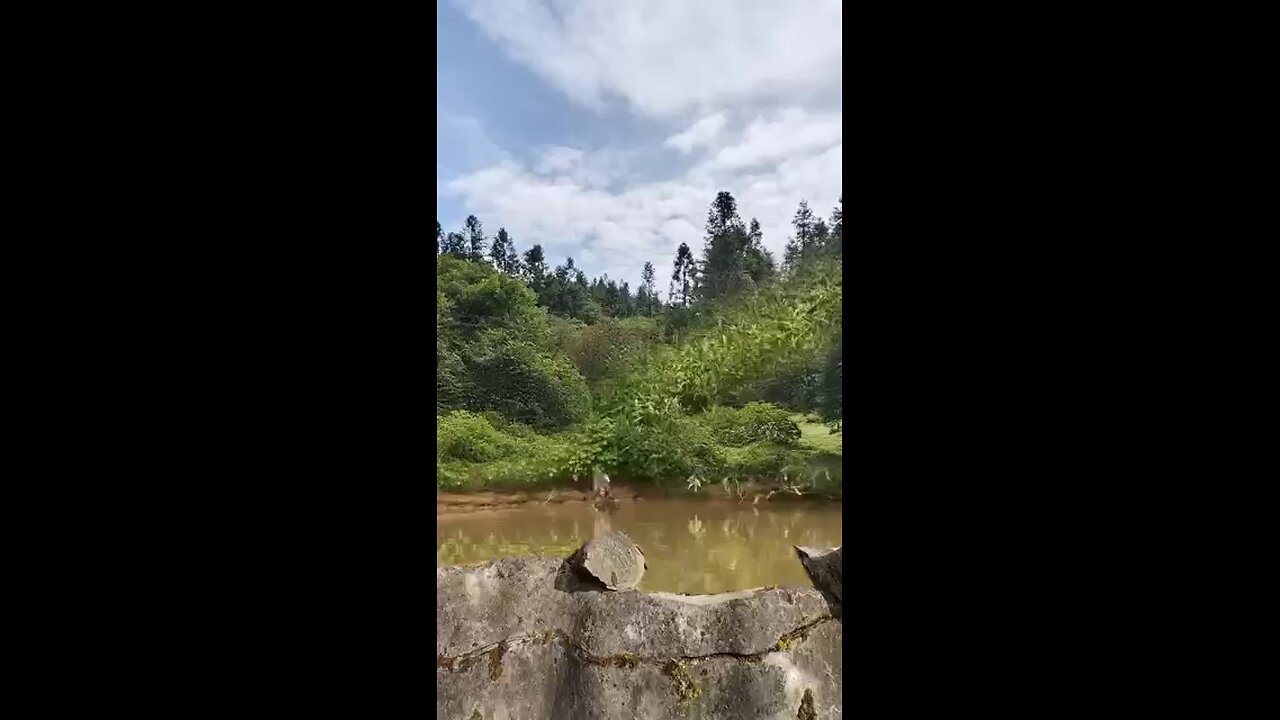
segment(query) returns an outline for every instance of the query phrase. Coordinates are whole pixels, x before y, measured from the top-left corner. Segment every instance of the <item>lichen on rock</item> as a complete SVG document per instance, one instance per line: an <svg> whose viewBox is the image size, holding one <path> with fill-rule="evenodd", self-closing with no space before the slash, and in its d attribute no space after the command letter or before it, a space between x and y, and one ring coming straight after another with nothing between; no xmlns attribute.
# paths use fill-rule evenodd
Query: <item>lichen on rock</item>
<svg viewBox="0 0 1280 720"><path fill-rule="evenodd" d="M682 703L687 703L698 698L702 693L702 689L688 672L686 666L680 661L672 660L664 668L664 672L672 681L672 685L676 695Z"/></svg>

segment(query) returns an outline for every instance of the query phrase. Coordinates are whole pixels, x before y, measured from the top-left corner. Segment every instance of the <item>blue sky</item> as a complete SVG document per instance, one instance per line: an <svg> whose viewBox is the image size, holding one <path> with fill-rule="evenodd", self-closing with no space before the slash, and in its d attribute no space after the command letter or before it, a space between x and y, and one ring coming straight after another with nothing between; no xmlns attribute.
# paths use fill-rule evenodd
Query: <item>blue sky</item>
<svg viewBox="0 0 1280 720"><path fill-rule="evenodd" d="M447 231L459 229L466 214L475 213L489 236L504 226L522 253L535 243L542 244L552 267L570 256L590 277L602 274L637 285L644 261L653 261L663 291L677 245L683 241L700 253L706 209L719 189L734 193L743 217L760 219L766 245L780 256L797 203L805 198L818 213L827 215L840 194L842 158L841 10L839 2L786 3L776 0L439 0L437 7L437 218Z"/></svg>

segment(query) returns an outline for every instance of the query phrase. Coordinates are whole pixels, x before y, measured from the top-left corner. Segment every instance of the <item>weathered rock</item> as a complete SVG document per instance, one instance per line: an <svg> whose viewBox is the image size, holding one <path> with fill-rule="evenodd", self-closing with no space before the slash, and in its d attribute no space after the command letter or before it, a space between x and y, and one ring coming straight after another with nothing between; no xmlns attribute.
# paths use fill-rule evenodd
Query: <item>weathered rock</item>
<svg viewBox="0 0 1280 720"><path fill-rule="evenodd" d="M635 592L577 592L562 590L568 568L560 558L504 558L478 567L437 568L437 717L469 720L477 714L485 720L508 718L569 720L592 718L687 718L747 720L753 718L841 717L841 623L833 618L824 596L810 588L777 588L698 596Z"/></svg>
<svg viewBox="0 0 1280 720"><path fill-rule="evenodd" d="M793 546L814 586L820 591L832 596L836 603L842 603L842 548L828 549L822 549Z"/></svg>
<svg viewBox="0 0 1280 720"><path fill-rule="evenodd" d="M623 531L610 531L588 542L569 559L571 566L597 580L608 590L629 590L637 587L647 567L643 554L639 547Z"/></svg>

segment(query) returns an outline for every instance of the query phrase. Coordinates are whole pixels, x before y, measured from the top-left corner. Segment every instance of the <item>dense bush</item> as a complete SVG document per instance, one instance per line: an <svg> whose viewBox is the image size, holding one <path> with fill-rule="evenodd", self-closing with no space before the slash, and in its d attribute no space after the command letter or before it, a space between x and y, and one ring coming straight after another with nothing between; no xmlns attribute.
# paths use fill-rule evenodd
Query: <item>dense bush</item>
<svg viewBox="0 0 1280 720"><path fill-rule="evenodd" d="M545 428L561 428L585 420L590 408L590 394L584 380L568 360L551 345L551 334L545 310L536 306L536 296L523 282L502 274L485 264L464 261L451 257L439 257L437 271L437 413L455 410L498 412L504 419Z"/></svg>
<svg viewBox="0 0 1280 720"><path fill-rule="evenodd" d="M796 474L802 471L809 463L815 452L791 446L760 442L740 447L721 447L719 457L725 476L740 480L751 479L774 479L786 474Z"/></svg>
<svg viewBox="0 0 1280 720"><path fill-rule="evenodd" d="M527 342L484 342L472 353L471 376L476 390L468 406L477 410L493 410L510 420L540 427L561 427L584 420L590 408L590 394L581 376L563 357L552 355Z"/></svg>
<svg viewBox="0 0 1280 720"><path fill-rule="evenodd" d="M824 420L839 417L840 354L829 340L838 339L840 287L838 268L814 270L799 282L762 291L733 305L708 305L714 317L701 317L698 310L669 312L667 320L602 317L594 324L549 317L524 283L485 264L441 256L437 268L437 482L440 487L530 487L586 478L596 466L627 480L683 485L687 481L769 480L813 475L810 464L820 453L808 442L800 446L801 431L785 408L760 400L775 394L821 414ZM678 340L675 346L662 343L664 330Z"/></svg>
<svg viewBox="0 0 1280 720"><path fill-rule="evenodd" d="M437 338L436 397L437 412L469 407L468 401L475 393L470 373L461 355L453 348Z"/></svg>
<svg viewBox="0 0 1280 720"><path fill-rule="evenodd" d="M743 386L770 378L811 362L829 349L832 336L840 321L841 281L839 265L823 265L806 274L803 281L752 296L717 318L716 323L698 329L673 352L647 364L627 380L626 386L608 400L611 412L625 412L636 403L674 396L687 411L699 411L732 398Z"/></svg>
<svg viewBox="0 0 1280 720"><path fill-rule="evenodd" d="M676 404L641 409L636 415L596 420L583 436L583 445L574 452L570 469L579 474L586 474L595 463L629 478L661 483L683 483L694 476L707 481L731 478L740 480L774 478L785 472L796 473L815 452L796 445L801 433L784 410L765 404L756 404L740 409L720 407L698 415L685 415Z"/></svg>
<svg viewBox="0 0 1280 720"><path fill-rule="evenodd" d="M514 439L495 428L486 417L463 411L455 411L442 416L437 415L436 440L437 459L442 460L456 460L472 462L481 462L499 459L515 453L518 447Z"/></svg>
<svg viewBox="0 0 1280 720"><path fill-rule="evenodd" d="M480 332L497 330L507 337L535 343L545 343L549 338L549 328L545 310L538 307L536 295L520 280L501 274L487 264L470 262L451 257L440 257L437 266L437 297L446 300L448 309L446 318L438 319L438 332L442 330L454 337L468 338Z"/></svg>
<svg viewBox="0 0 1280 720"><path fill-rule="evenodd" d="M539 434L526 426L510 422L491 413L477 414L460 411L437 416L437 486L445 489L490 487L494 488L523 489L563 482L569 478L570 459L575 449L583 443L579 433L555 435Z"/></svg>
<svg viewBox="0 0 1280 720"><path fill-rule="evenodd" d="M698 416L699 421L713 432L717 441L721 444L732 447L739 447L758 442L766 442L784 446L794 444L801 438L800 430L787 411L768 403L753 402L740 409L726 407L715 407Z"/></svg>
<svg viewBox="0 0 1280 720"><path fill-rule="evenodd" d="M552 325L553 344L567 356L587 381L593 383L612 377L619 377L633 370L661 340L661 331L656 321L651 318L636 317L620 319L605 318L591 326L579 321L558 319Z"/></svg>
<svg viewBox="0 0 1280 720"><path fill-rule="evenodd" d="M675 415L656 423L642 425L626 424L614 442L618 467L631 475L657 482L666 481L682 482L690 477L708 477L717 473L720 465L713 436L706 428L687 417Z"/></svg>

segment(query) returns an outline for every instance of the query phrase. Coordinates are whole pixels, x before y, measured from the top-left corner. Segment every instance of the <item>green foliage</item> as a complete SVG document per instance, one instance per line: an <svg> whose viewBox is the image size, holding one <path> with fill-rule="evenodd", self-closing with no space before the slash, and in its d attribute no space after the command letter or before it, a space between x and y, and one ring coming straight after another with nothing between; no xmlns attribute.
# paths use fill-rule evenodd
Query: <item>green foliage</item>
<svg viewBox="0 0 1280 720"><path fill-rule="evenodd" d="M461 233L453 232L449 232L439 244L439 248L442 255L448 255L455 258L464 259L468 257L465 238Z"/></svg>
<svg viewBox="0 0 1280 720"><path fill-rule="evenodd" d="M753 443L739 447L725 447L720 450L720 458L723 476L738 479L761 478L776 478L786 474L799 474L808 464L814 452L798 447L763 442Z"/></svg>
<svg viewBox="0 0 1280 720"><path fill-rule="evenodd" d="M817 382L816 403L822 419L831 429L832 434L842 429L842 331L838 325L830 350L827 355L820 375Z"/></svg>
<svg viewBox="0 0 1280 720"><path fill-rule="evenodd" d="M718 193L709 210L705 228L705 246L697 280L696 294L700 301L704 302L731 296L747 289L750 278L746 271L746 250L750 242L747 229L738 214L736 202L730 193L722 191Z"/></svg>
<svg viewBox="0 0 1280 720"><path fill-rule="evenodd" d="M475 215L469 215L466 219L464 223L467 240L467 257L472 261L478 263L483 262L484 254L484 235L482 225Z"/></svg>
<svg viewBox="0 0 1280 720"><path fill-rule="evenodd" d="M611 377L618 377L634 369L662 339L657 322L649 318L606 318L591 326L579 321L558 320L552 323L553 344L567 356L587 381L593 383Z"/></svg>
<svg viewBox="0 0 1280 720"><path fill-rule="evenodd" d="M475 397L476 393L469 369L460 354L447 343L437 338L436 397L437 411L467 407L471 398Z"/></svg>
<svg viewBox="0 0 1280 720"><path fill-rule="evenodd" d="M551 335L545 311L537 307L535 294L519 279L500 274L487 264L464 261L451 257L441 257L437 265L437 298L443 300L437 315L437 410L495 411L509 420L547 428L563 427L585 419L591 402L587 386L573 365L551 345Z"/></svg>
<svg viewBox="0 0 1280 720"><path fill-rule="evenodd" d="M813 267L798 282L753 296L734 310L726 310L715 326L700 331L676 351L650 364L630 380L628 389L610 401L611 411L624 412L632 401L655 400L662 397L675 397L685 409L696 411L726 399L743 386L808 361L826 349L839 318L842 290L839 264L820 264Z"/></svg>
<svg viewBox="0 0 1280 720"><path fill-rule="evenodd" d="M672 481L681 482L692 476L708 477L714 475L721 465L713 435L709 430L683 414L672 413L643 422L624 421L617 424L618 432L612 440L612 456L616 458L618 468L624 473L658 482Z"/></svg>
<svg viewBox="0 0 1280 720"><path fill-rule="evenodd" d="M681 340L687 337L695 325L697 314L696 310L677 306L668 308L662 324L664 342L673 345L679 345Z"/></svg>
<svg viewBox="0 0 1280 720"><path fill-rule="evenodd" d="M830 327L840 309L839 267L809 276L804 285L761 296L679 348L654 354L642 368L619 381L613 392L599 400L603 415L588 428L588 441L574 457L571 470L582 475L597 464L630 477L661 481L684 480L691 476L716 477L717 473L744 472L778 463L771 458L726 454L722 447L764 442L785 447L796 442L800 432L784 410L763 403L739 410L721 409L700 417L688 415L715 404L747 382L812 357L823 348Z"/></svg>
<svg viewBox="0 0 1280 720"><path fill-rule="evenodd" d="M561 427L584 419L590 409L591 399L586 384L573 366L562 356L551 354L531 343L507 339L496 333L489 333L472 348L470 367L474 393L467 404L473 409L497 411L508 419L541 427Z"/></svg>
<svg viewBox="0 0 1280 720"><path fill-rule="evenodd" d="M615 417L601 417L589 425L572 455L568 470L582 478L597 466L631 480L683 485L687 479L773 479L784 475L801 476L819 452L798 445L800 430L782 409L762 404L742 409L720 408L698 415L687 415L672 398L659 405L636 407L634 413Z"/></svg>
<svg viewBox="0 0 1280 720"><path fill-rule="evenodd" d="M673 272L669 294L670 302L673 306L677 304L677 297L680 307L688 307L690 302L697 277L696 263L692 252L686 243L680 243L673 265Z"/></svg>
<svg viewBox="0 0 1280 720"><path fill-rule="evenodd" d="M443 296L448 305L447 329L459 337L467 337L486 330L503 329L507 334L532 342L546 342L549 333L545 312L537 307L537 298L521 280L500 274L487 264L463 261L452 257L442 257L437 266L437 296Z"/></svg>
<svg viewBox="0 0 1280 720"><path fill-rule="evenodd" d="M518 448L510 437L500 431L484 416L463 411L455 411L443 416L437 416L436 440L437 458L441 460L457 460L475 462L495 460L514 453Z"/></svg>
<svg viewBox="0 0 1280 720"><path fill-rule="evenodd" d="M828 225L803 204L794 221L796 236L783 280L778 280L773 259L763 247L757 220L744 227L731 194L719 193L708 214L706 244L699 263L686 244L678 250L667 306L657 296L654 265L647 262L636 290L603 276L589 281L570 259L550 271L541 247L534 244L521 263L508 234L501 229L488 246L488 260L478 253L483 234L478 218L469 216L463 233L437 234L437 482L440 487L524 487L586 477L598 466L623 479L693 487L735 479L818 483L817 472L838 487L840 461L837 435L834 451L811 436L822 426L796 424L790 411L811 411L838 431L841 415L842 364L840 338L842 208L836 208Z"/></svg>
<svg viewBox="0 0 1280 720"><path fill-rule="evenodd" d="M801 433L796 423L792 420L788 411L768 403L753 402L740 409L718 406L711 409L699 416L700 422L711 429L720 444L732 447L739 447L758 442L766 442L784 446L793 445L800 439Z"/></svg>
<svg viewBox="0 0 1280 720"><path fill-rule="evenodd" d="M478 414L456 411L445 415L437 415L437 486L446 489L468 489L491 488L522 489L559 484L568 479L568 468L573 451L582 441L580 432L555 435L540 434L525 426L510 422L495 414Z"/></svg>
<svg viewBox="0 0 1280 720"><path fill-rule="evenodd" d="M595 324L604 314L599 300L593 296L591 287L582 272L575 267L573 259L569 257L564 264L556 267L553 273L544 273L542 269L530 270L530 283L537 293L538 303L551 313L567 318L579 319L588 324ZM538 268L541 260L541 248L537 246L538 254L535 258L526 257L526 264L532 263L531 267Z"/></svg>

